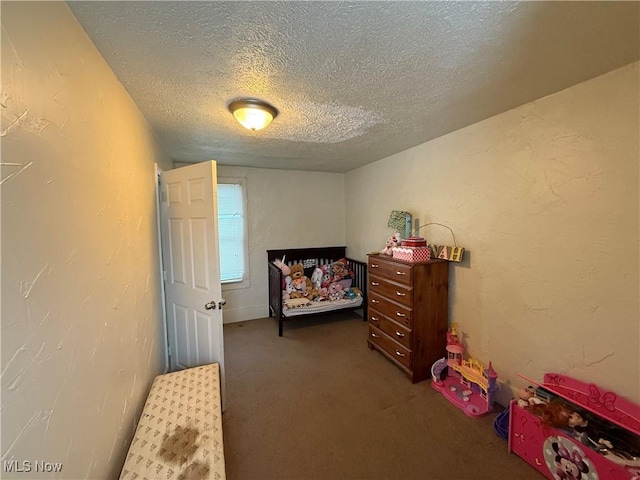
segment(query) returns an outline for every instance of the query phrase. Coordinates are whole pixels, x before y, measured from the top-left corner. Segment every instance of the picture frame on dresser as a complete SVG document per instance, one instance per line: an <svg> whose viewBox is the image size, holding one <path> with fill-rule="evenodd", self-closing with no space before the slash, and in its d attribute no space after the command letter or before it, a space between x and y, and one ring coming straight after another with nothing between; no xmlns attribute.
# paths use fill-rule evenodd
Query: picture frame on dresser
<svg viewBox="0 0 640 480"><path fill-rule="evenodd" d="M549 405L555 404L564 405L571 411L579 412L587 418L603 437L611 438L582 438L573 426L553 426L549 419L535 414L545 408L522 407L514 400L510 402L510 413L508 443L509 451L519 456L547 478L553 479L608 480L632 480L640 478L640 458L635 456L640 448L640 406L593 383L586 383L563 374L546 373L542 384L520 375L546 393ZM622 442L623 446L612 444Z"/></svg>

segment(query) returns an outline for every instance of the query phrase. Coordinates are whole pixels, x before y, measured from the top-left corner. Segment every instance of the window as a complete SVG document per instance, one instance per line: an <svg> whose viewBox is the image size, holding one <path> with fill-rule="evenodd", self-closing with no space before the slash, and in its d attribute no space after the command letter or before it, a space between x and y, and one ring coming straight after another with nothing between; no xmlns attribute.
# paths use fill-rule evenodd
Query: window
<svg viewBox="0 0 640 480"><path fill-rule="evenodd" d="M218 194L218 228L219 238L221 283L226 284L234 283L238 286L245 286L248 279L248 246L246 214L246 180L241 178L218 178L217 182Z"/></svg>

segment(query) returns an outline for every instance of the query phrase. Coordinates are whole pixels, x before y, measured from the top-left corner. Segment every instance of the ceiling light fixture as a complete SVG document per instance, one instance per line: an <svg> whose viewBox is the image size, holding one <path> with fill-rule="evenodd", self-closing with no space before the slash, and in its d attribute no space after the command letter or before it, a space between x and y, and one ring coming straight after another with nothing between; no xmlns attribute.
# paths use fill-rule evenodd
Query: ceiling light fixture
<svg viewBox="0 0 640 480"><path fill-rule="evenodd" d="M255 99L244 99L231 102L228 107L230 111L241 125L250 130L259 130L264 128L269 125L272 120L277 116L278 112L274 107L263 101Z"/></svg>

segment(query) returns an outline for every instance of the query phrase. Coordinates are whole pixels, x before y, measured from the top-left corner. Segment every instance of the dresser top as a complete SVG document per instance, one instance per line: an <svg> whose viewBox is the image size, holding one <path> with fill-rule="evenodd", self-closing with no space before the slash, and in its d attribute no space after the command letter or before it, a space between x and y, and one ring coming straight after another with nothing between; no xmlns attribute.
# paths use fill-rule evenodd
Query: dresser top
<svg viewBox="0 0 640 480"><path fill-rule="evenodd" d="M368 257L394 262L407 265L421 265L428 264L443 263L448 261L441 259L431 259L427 261L415 262L411 262L398 259L393 257L389 255L379 254L368 254Z"/></svg>

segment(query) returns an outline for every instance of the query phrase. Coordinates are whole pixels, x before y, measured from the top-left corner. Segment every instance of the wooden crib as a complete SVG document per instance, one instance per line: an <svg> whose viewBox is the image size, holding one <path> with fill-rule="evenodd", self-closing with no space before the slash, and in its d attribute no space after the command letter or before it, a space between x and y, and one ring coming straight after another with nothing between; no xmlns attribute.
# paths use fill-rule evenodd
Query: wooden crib
<svg viewBox="0 0 640 480"><path fill-rule="evenodd" d="M269 315L278 321L278 335L283 336L283 323L287 320L324 314L341 310L363 309L363 319L367 320L367 302L366 298L367 280L367 264L353 259L346 258L346 246L337 246L333 247L276 249L267 250L269 291ZM304 306L293 308L288 308L283 299L283 287L285 283L285 277L279 267L274 264L275 260L284 258L284 264L291 265L298 263L303 264L306 277L311 278L316 268L330 265L342 259L350 271L350 289L360 289L360 297L352 298L346 298L334 301L311 302Z"/></svg>

